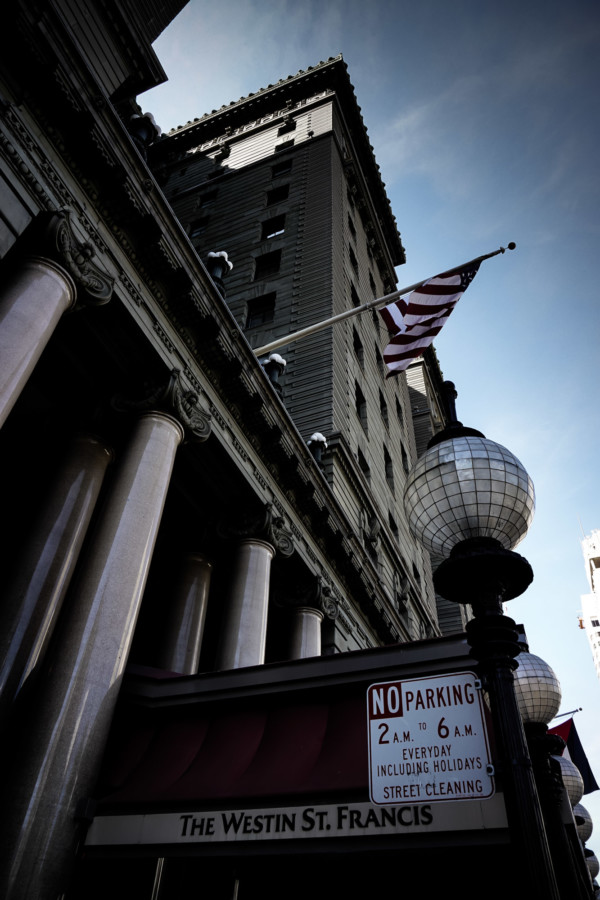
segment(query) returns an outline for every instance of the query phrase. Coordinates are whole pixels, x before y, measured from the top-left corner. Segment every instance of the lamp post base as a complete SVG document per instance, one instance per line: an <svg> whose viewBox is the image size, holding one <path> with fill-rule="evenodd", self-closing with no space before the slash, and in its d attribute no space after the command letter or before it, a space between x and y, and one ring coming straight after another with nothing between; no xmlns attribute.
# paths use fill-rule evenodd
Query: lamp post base
<svg viewBox="0 0 600 900"><path fill-rule="evenodd" d="M521 867L527 878L528 896L560 900L531 762L515 691L513 671L518 665L516 658L521 650L515 621L503 614L502 603L523 593L532 581L533 573L530 564L520 555L505 549L497 540L489 538L475 538L459 542L434 575L435 590L448 600L471 604L474 616L466 629L472 657L478 661L478 669L489 692L491 713L498 750L498 774L504 794L512 842L521 857Z"/></svg>

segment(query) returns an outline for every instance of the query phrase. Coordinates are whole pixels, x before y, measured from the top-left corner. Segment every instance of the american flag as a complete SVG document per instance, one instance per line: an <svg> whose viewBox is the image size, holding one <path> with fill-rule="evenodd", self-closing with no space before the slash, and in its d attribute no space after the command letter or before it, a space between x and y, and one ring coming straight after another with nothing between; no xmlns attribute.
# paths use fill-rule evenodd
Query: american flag
<svg viewBox="0 0 600 900"><path fill-rule="evenodd" d="M464 266L436 276L426 281L412 292L406 301L402 298L379 311L392 337L390 342L384 351L383 356L389 370L387 378L404 370L429 347L445 323L456 304L477 273L481 259Z"/></svg>

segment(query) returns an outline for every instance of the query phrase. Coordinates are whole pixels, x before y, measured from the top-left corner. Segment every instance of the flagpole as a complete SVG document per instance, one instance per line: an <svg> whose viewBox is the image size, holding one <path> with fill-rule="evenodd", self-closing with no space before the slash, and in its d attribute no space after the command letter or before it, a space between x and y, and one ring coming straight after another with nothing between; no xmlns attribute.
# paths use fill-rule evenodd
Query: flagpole
<svg viewBox="0 0 600 900"><path fill-rule="evenodd" d="M306 327L269 343L253 351L258 356L262 356L290 343L320 331L336 323L358 315L367 310L390 304L402 296L419 288L432 277L429 277L402 289L352 308L327 319ZM496 251L480 256L461 265L445 271L442 275L449 275L464 268L476 264L500 254L505 253L506 249L513 250L517 245L511 241L506 247L501 247Z"/></svg>

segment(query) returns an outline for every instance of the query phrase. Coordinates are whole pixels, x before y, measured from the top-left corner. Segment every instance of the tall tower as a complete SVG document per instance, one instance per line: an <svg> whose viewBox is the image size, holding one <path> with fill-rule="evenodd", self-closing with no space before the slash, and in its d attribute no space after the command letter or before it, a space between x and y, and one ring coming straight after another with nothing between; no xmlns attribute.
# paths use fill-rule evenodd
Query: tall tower
<svg viewBox="0 0 600 900"><path fill-rule="evenodd" d="M590 588L590 593L582 595L582 614L581 621L588 638L597 674L600 679L600 530L595 530L581 541L585 562L586 574Z"/></svg>
<svg viewBox="0 0 600 900"><path fill-rule="evenodd" d="M174 130L155 145L151 164L188 236L202 258L212 251L227 251L234 267L227 279L227 303L251 346L257 350L271 341L396 289L395 267L405 261L404 251L343 58L336 57L289 77ZM281 382L281 399L304 440L319 432L328 441L322 469L335 495L346 505L351 532L366 547L389 599L390 615L400 623L404 639L416 639L439 633L429 560L408 532L402 508L404 481L417 452L406 376L387 378L381 353L387 337L376 312L367 312L278 350L287 363Z"/></svg>

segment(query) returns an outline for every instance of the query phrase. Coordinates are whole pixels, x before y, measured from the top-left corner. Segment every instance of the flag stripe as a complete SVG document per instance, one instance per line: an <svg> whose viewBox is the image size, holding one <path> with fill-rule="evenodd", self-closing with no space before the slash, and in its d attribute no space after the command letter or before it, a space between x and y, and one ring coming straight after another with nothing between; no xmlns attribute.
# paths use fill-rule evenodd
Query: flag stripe
<svg viewBox="0 0 600 900"><path fill-rule="evenodd" d="M411 293L408 300L400 299L379 311L382 318L392 338L382 354L389 370L388 376L405 370L411 362L422 354L440 331L460 298L476 274L480 263L476 262L445 275L439 275L429 280Z"/></svg>

